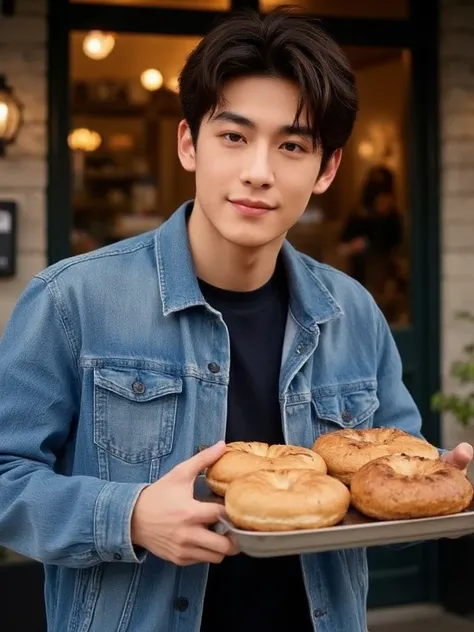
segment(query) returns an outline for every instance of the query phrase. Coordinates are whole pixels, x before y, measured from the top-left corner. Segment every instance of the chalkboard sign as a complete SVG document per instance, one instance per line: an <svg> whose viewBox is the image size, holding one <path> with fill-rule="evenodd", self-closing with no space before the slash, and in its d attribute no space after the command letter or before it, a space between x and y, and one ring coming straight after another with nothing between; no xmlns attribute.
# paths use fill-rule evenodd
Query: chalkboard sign
<svg viewBox="0 0 474 632"><path fill-rule="evenodd" d="M16 269L16 232L17 206L16 202L10 201L0 201L0 277L5 277L14 276Z"/></svg>

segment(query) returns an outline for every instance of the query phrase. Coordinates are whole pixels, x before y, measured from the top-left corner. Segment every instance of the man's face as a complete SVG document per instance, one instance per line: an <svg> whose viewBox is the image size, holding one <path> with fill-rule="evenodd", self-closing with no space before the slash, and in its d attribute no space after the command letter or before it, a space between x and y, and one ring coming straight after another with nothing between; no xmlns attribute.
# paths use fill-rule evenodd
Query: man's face
<svg viewBox="0 0 474 632"><path fill-rule="evenodd" d="M242 247L258 248L282 239L303 213L312 193L323 193L333 180L340 162L340 150L334 154L323 174L319 174L321 162L321 151L313 145L309 130L305 126L306 117L303 111L300 124L295 127L294 122L299 97L298 88L286 80L263 77L245 77L228 82L223 93L224 102L211 117L205 117L199 131L197 147L193 147L186 121L180 124L178 144L179 157L184 168L196 172L196 187L195 210L227 241Z"/></svg>

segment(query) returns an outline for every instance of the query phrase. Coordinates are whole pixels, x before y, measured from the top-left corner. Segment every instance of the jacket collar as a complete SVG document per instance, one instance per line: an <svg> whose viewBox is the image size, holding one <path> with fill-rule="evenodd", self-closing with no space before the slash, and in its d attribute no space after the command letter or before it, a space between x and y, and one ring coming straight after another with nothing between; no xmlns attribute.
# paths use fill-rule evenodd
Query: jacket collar
<svg viewBox="0 0 474 632"><path fill-rule="evenodd" d="M190 249L187 230L187 218L192 202L186 202L156 231L155 238L156 258L163 316L195 306L207 304L201 292L195 272ZM342 309L318 275L317 270L310 266L304 256L297 252L289 242L285 241L282 250L284 264L288 276L291 312L302 327L312 331L320 324L342 315Z"/></svg>

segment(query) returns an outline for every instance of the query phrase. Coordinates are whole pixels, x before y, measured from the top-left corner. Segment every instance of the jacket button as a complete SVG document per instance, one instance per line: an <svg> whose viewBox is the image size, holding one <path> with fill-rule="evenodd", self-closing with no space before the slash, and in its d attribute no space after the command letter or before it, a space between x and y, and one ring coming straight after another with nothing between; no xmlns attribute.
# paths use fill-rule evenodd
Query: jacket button
<svg viewBox="0 0 474 632"><path fill-rule="evenodd" d="M174 600L174 609L180 612L184 612L188 609L189 605L189 603L188 599L181 597L179 597Z"/></svg>
<svg viewBox="0 0 474 632"><path fill-rule="evenodd" d="M326 611L323 611L319 609L317 609L313 611L313 615L315 618L319 618L324 616L326 615Z"/></svg>
<svg viewBox="0 0 474 632"><path fill-rule="evenodd" d="M342 413L342 417L343 421L347 422L352 420L353 416L352 415L348 410L344 410Z"/></svg>
<svg viewBox="0 0 474 632"><path fill-rule="evenodd" d="M114 555L114 559L118 561L122 560L122 555L119 553L115 553Z"/></svg>
<svg viewBox="0 0 474 632"><path fill-rule="evenodd" d="M145 385L141 382L139 381L137 381L133 383L132 386L133 391L137 394L142 394L144 393L146 389Z"/></svg>
<svg viewBox="0 0 474 632"><path fill-rule="evenodd" d="M215 373L215 374L220 372L220 367L217 363L213 362L212 362L208 364L208 368L210 372Z"/></svg>

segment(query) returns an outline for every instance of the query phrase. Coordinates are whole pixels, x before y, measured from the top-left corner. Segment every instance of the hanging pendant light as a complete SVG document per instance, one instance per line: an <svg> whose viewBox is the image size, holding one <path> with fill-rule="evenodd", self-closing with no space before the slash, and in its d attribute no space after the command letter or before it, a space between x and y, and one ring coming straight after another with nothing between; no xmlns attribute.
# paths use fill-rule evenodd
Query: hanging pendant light
<svg viewBox="0 0 474 632"><path fill-rule="evenodd" d="M115 46L115 37L112 33L108 33L97 30L93 30L86 35L83 41L83 51L88 57L94 60L101 60L106 58L111 53Z"/></svg>

